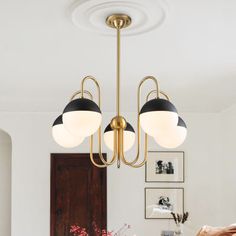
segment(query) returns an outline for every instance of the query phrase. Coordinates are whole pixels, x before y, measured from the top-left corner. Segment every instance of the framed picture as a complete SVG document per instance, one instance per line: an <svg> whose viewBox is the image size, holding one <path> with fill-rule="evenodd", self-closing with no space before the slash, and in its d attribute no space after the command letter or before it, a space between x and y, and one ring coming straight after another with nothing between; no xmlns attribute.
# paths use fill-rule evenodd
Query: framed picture
<svg viewBox="0 0 236 236"><path fill-rule="evenodd" d="M184 152L180 151L160 151L156 152L152 151L148 151L148 159L146 163L145 170L145 181L148 182L174 182L183 183L184 181Z"/></svg>
<svg viewBox="0 0 236 236"><path fill-rule="evenodd" d="M182 214L184 211L184 189L182 188L145 188L145 219L172 219L171 212L176 212Z"/></svg>

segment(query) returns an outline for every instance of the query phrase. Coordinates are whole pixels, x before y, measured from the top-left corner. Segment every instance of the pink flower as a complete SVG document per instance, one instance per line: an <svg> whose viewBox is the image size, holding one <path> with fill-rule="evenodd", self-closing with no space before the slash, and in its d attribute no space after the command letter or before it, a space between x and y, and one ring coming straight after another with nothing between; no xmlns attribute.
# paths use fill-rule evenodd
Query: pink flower
<svg viewBox="0 0 236 236"><path fill-rule="evenodd" d="M76 225L72 225L70 229L70 233L74 234L72 235L75 236L88 236L88 233L87 233L85 228L80 227Z"/></svg>
<svg viewBox="0 0 236 236"><path fill-rule="evenodd" d="M132 228L131 227L131 226L127 224L126 224L122 227L116 232L112 231L107 231L106 229L102 229L98 228L98 227L95 221L93 221L92 224L93 229L96 235L97 236L115 236L121 233L122 230L122 236L125 230ZM74 235L72 236L89 236L89 234L87 232L86 228L83 228L77 225L72 225L70 228L70 233Z"/></svg>

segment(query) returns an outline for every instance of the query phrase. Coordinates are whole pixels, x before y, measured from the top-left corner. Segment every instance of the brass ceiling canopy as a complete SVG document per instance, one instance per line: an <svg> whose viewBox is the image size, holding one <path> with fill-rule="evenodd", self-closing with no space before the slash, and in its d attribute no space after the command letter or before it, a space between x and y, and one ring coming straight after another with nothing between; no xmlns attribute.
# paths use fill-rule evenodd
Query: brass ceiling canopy
<svg viewBox="0 0 236 236"><path fill-rule="evenodd" d="M71 17L73 24L80 29L88 31L102 35L113 36L115 35L115 32L109 29L111 27L115 29L114 20L121 19L125 22L123 28L129 26L132 18L132 27L130 27L122 33L122 37L144 34L151 31L155 30L162 26L168 18L169 12L170 7L169 6L168 0L127 0L123 1L115 0L110 1L106 0L74 0L70 7ZM108 17L107 22L108 27L104 26L107 17Z"/></svg>
<svg viewBox="0 0 236 236"><path fill-rule="evenodd" d="M125 28L131 25L132 21L131 17L125 14L113 14L109 16L108 16L106 20L106 23L109 27L118 29L118 28L120 29Z"/></svg>

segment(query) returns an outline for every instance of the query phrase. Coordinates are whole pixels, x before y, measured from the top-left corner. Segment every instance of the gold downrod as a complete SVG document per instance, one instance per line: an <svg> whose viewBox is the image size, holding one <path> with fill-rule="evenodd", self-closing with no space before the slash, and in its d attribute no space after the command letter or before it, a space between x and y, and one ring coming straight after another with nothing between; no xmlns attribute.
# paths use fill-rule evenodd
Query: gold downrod
<svg viewBox="0 0 236 236"><path fill-rule="evenodd" d="M116 102L116 107L117 117L121 116L120 115L120 53L120 30L127 27L131 24L132 20L131 20L130 16L129 16L125 14L113 14L109 16L108 16L106 20L106 23L109 27L114 28L117 30L117 71L117 79Z"/></svg>
<svg viewBox="0 0 236 236"><path fill-rule="evenodd" d="M120 114L120 27L118 24L117 29L117 95L116 99L117 107L117 115L119 118Z"/></svg>

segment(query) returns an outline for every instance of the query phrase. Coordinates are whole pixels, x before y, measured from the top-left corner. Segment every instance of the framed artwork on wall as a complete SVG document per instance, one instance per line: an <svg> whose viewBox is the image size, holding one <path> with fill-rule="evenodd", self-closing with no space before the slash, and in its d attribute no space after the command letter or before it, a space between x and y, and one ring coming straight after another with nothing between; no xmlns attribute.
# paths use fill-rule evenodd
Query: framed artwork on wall
<svg viewBox="0 0 236 236"><path fill-rule="evenodd" d="M148 182L164 182L183 183L184 181L184 171L185 173L184 166L184 152L182 151L149 151L148 154L148 159L146 163L145 170L145 181Z"/></svg>
<svg viewBox="0 0 236 236"><path fill-rule="evenodd" d="M182 188L145 188L145 219L173 219L170 213L173 212L177 212L181 214L183 214L184 210L184 189Z"/></svg>

